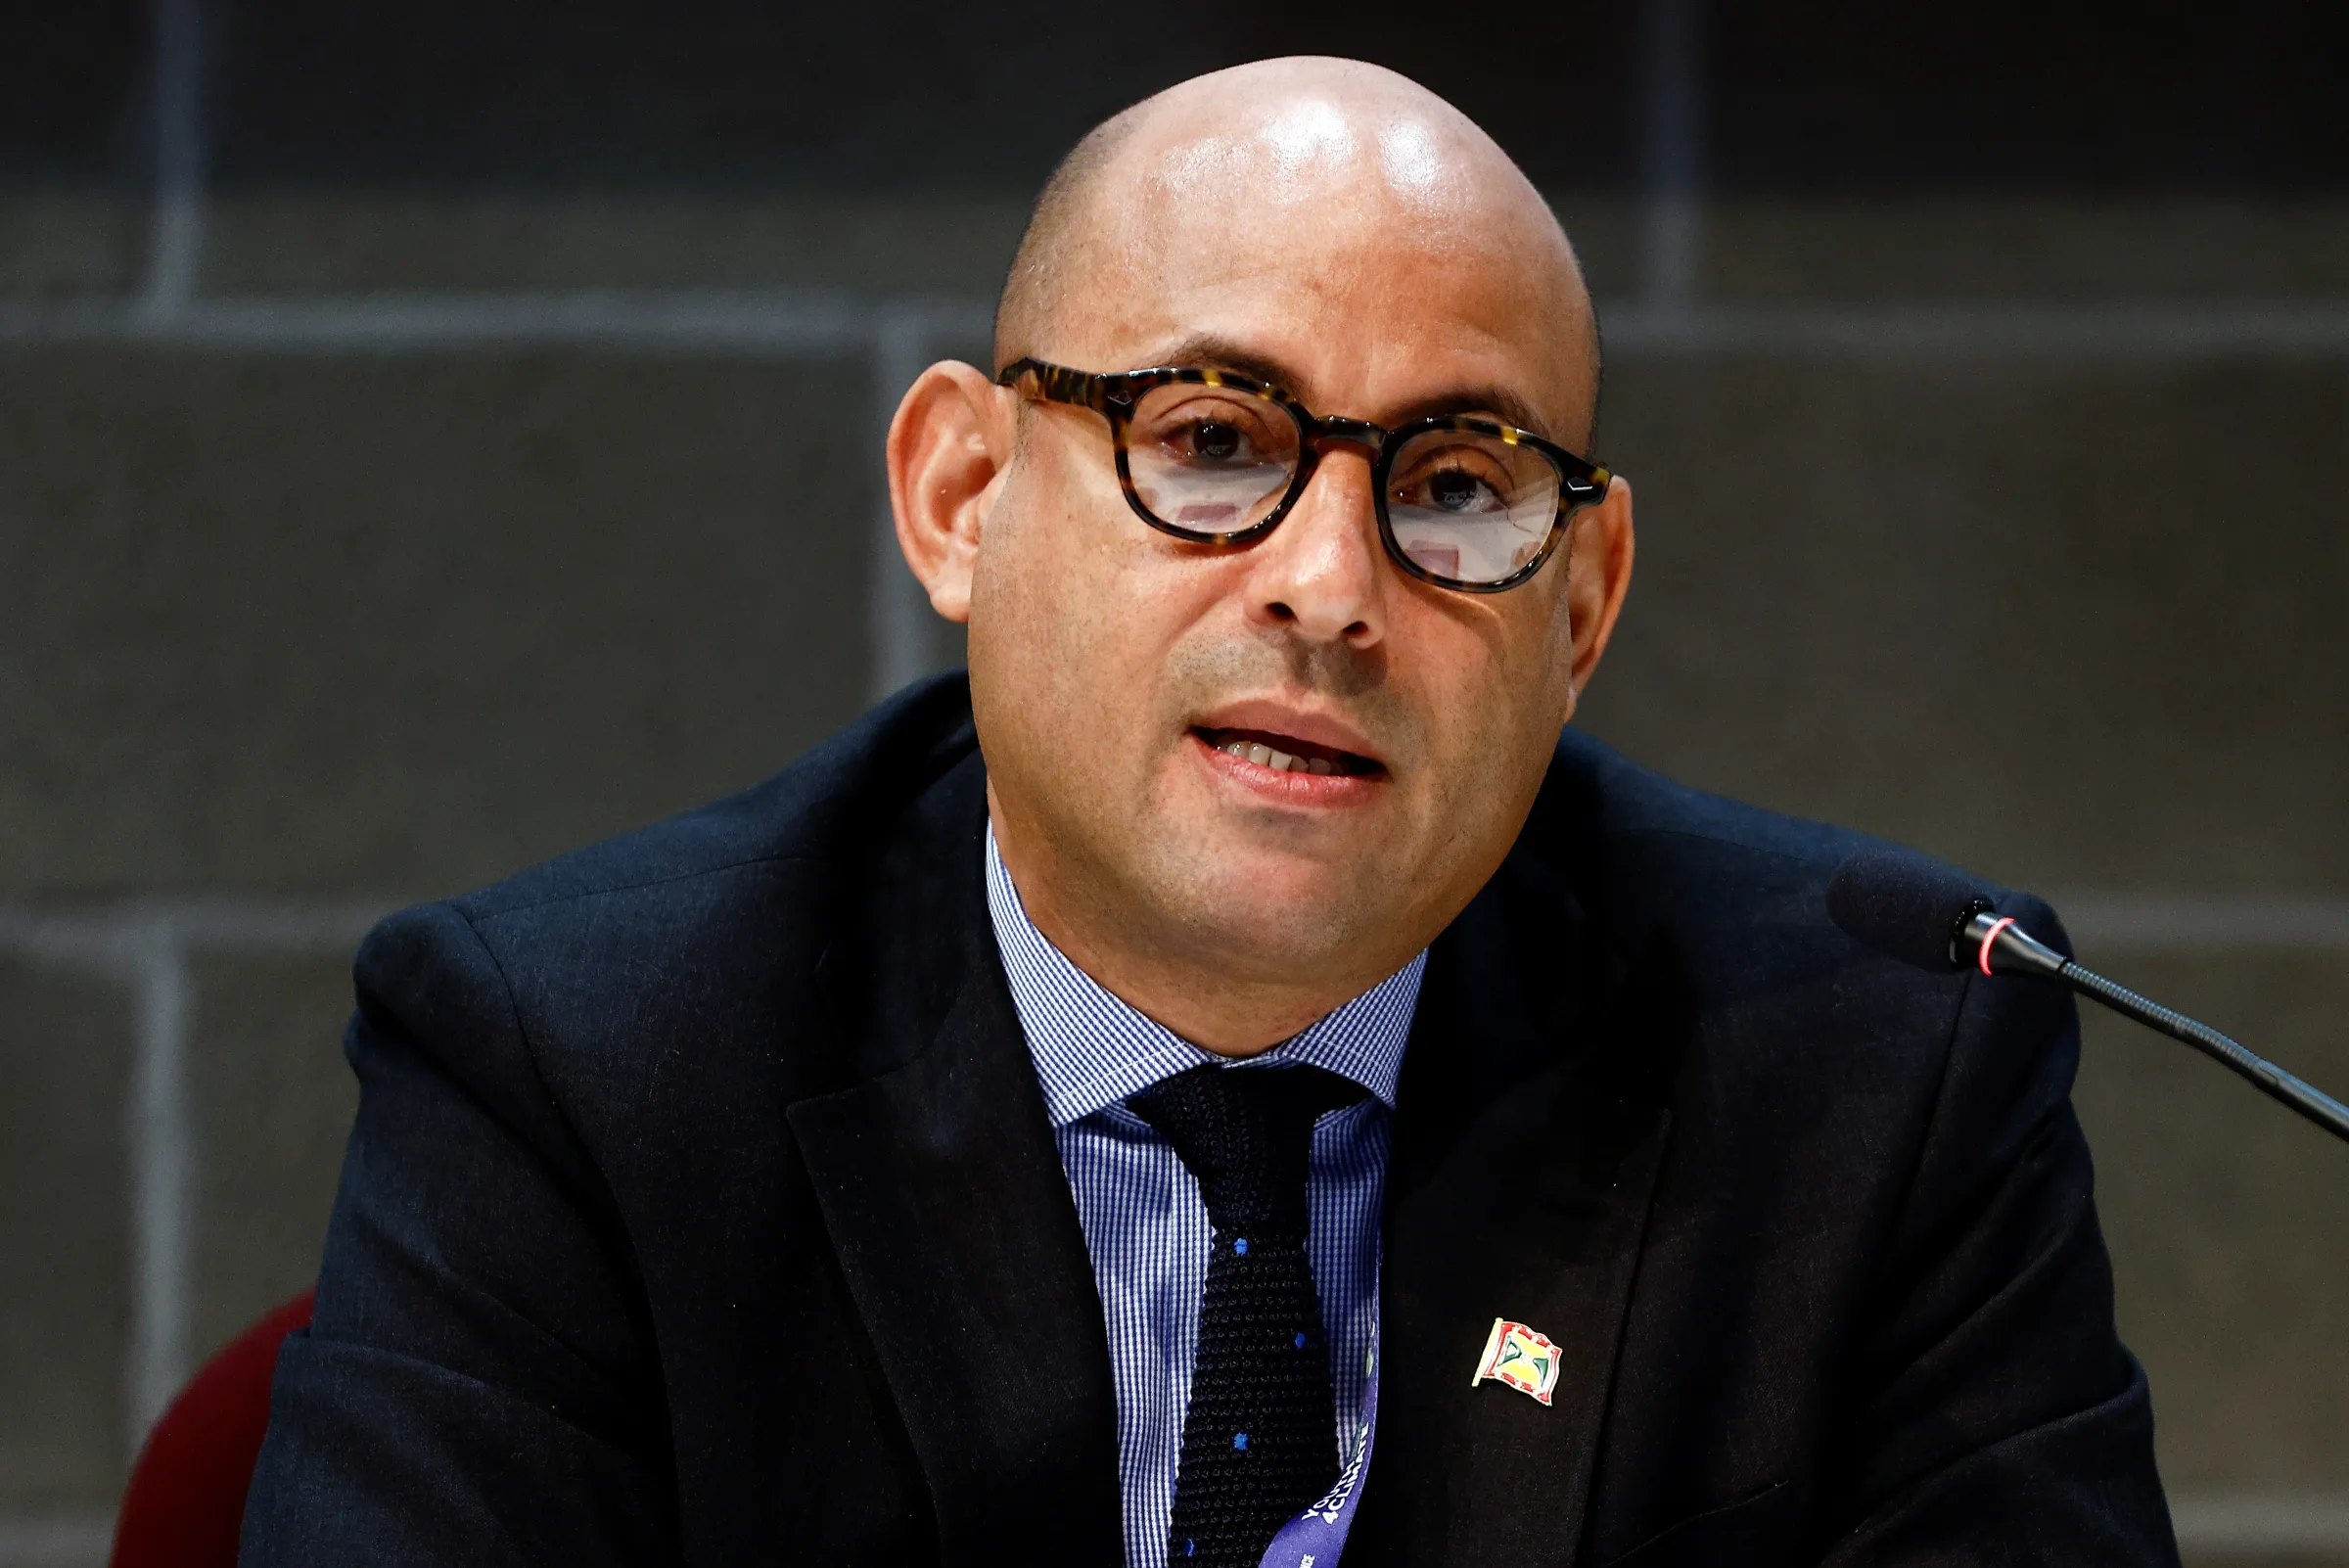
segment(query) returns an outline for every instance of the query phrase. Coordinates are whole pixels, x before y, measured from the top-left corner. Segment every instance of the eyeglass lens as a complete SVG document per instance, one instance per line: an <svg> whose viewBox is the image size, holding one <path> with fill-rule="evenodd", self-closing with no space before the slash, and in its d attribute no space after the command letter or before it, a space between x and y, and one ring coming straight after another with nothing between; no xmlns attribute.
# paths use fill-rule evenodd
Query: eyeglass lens
<svg viewBox="0 0 2349 1568"><path fill-rule="evenodd" d="M1296 471L1300 451L1298 426L1280 405L1240 391L1178 383L1153 388L1137 400L1127 429L1128 472L1142 503L1161 522L1179 530L1204 534L1234 533L1258 523L1278 504Z"/></svg>
<svg viewBox="0 0 2349 1568"><path fill-rule="evenodd" d="M1141 504L1160 522L1179 531L1207 535L1234 533L1258 524L1278 505L1293 480L1300 458L1300 429L1281 405L1242 391L1178 383L1154 388L1139 398L1126 428L1128 472ZM1536 557L1549 536L1558 505L1558 472L1540 452L1470 432L1432 429L1410 438L1395 453L1386 488L1387 515L1397 545L1407 559L1434 576L1463 582L1493 582L1507 578Z"/></svg>
<svg viewBox="0 0 2349 1568"><path fill-rule="evenodd" d="M1395 453L1386 487L1388 518L1398 547L1406 558L1430 574L1460 582L1497 582L1512 576L1537 557L1550 536L1559 505L1559 473L1542 453L1496 438L1439 428L1411 438Z"/></svg>

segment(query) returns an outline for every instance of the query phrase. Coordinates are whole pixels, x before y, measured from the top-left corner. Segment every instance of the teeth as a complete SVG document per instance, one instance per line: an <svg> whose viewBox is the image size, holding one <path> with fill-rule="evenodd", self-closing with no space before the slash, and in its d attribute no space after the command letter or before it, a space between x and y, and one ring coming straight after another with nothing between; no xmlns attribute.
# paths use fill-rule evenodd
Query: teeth
<svg viewBox="0 0 2349 1568"><path fill-rule="evenodd" d="M1308 758L1285 753L1263 743L1234 739L1218 748L1230 755L1275 770L1325 776L1336 774L1341 770L1329 760L1321 758Z"/></svg>

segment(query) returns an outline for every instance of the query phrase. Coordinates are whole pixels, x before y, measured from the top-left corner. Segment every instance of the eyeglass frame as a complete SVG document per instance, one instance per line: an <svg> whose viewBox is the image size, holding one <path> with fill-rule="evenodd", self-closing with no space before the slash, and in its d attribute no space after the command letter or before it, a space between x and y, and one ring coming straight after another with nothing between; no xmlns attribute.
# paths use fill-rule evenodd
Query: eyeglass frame
<svg viewBox="0 0 2349 1568"><path fill-rule="evenodd" d="M1321 441L1337 440L1370 448L1373 504L1382 543L1390 559L1409 576L1451 591L1500 593L1533 577L1555 552L1576 512L1602 501L1614 476L1612 471L1530 431L1476 416L1433 415L1389 428L1342 416L1316 416L1285 389L1241 373L1209 368L1160 367L1109 373L1082 372L1028 355L1001 369L995 384L1039 400L1086 408L1103 415L1111 428L1116 475L1131 510L1152 528L1176 538L1222 547L1246 546L1271 532L1301 499L1316 469ZM1395 535L1386 491L1394 457L1412 438L1442 430L1460 431L1531 449L1548 461L1559 476L1558 506L1548 534L1535 554L1510 576L1489 582L1464 581L1433 573L1407 557ZM1261 519L1244 529L1221 533L1191 530L1159 519L1143 502L1129 469L1128 430L1142 394L1177 383L1242 392L1279 406L1300 431L1298 465L1281 499Z"/></svg>

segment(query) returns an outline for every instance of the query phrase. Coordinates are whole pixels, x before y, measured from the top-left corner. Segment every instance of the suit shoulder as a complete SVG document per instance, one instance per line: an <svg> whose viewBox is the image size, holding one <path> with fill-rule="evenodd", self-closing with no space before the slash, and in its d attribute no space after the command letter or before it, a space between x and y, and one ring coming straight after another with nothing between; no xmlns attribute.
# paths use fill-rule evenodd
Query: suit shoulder
<svg viewBox="0 0 2349 1568"><path fill-rule="evenodd" d="M1867 949L1836 926L1827 913L1826 890L1836 870L1852 853L1885 842L1847 828L1787 815L1681 785L1632 761L1588 736L1570 733L1562 739L1525 842L1537 860L1585 902L1619 954L1664 955L1691 993L1716 1002L1808 994L1815 1005L1872 1013L1881 1025L1897 1014L1909 1017L1920 1041L1941 1036L1965 992L1962 975L1930 973ZM2043 902L1982 882L2001 904L2060 939L2060 930Z"/></svg>
<svg viewBox="0 0 2349 1568"><path fill-rule="evenodd" d="M535 866L477 892L392 914L375 928L360 948L357 967L362 989L405 976L469 974L495 992L546 991L587 998L640 987L664 971L761 968L822 939L821 888L839 885L839 862L872 850L885 823L974 752L965 683L951 675L912 686L769 779L728 798Z"/></svg>
<svg viewBox="0 0 2349 1568"><path fill-rule="evenodd" d="M399 912L378 925L361 948L356 968L362 998L456 1044L492 1035L525 1041L558 1099L584 1125L649 1099L649 1079L681 1053L736 1063L775 1056L778 1039L809 1014L811 978L845 921L846 891L866 886L901 820L930 809L941 780L962 781L975 758L965 684L956 676L912 687L770 779L728 799L543 864L471 895Z"/></svg>
<svg viewBox="0 0 2349 1568"><path fill-rule="evenodd" d="M1678 900L1698 896L1708 907L1752 910L1757 899L1774 904L1780 921L1798 912L1784 902L1791 894L1803 897L1800 913L1827 928L1824 888L1847 857L1864 849L1892 847L1888 841L1843 826L1795 816L1684 785L1630 761L1589 736L1569 730L1562 738L1529 829L1529 839L1561 861L1580 864L1606 886L1610 902L1635 902L1636 884L1649 884ZM1961 872L1998 896L2009 894L1988 880ZM2016 896L2037 911L2046 907L2026 896Z"/></svg>
<svg viewBox="0 0 2349 1568"><path fill-rule="evenodd" d="M1576 812L1604 840L1665 839L1689 841L1684 854L1730 859L1746 856L1764 856L1831 873L1834 867L1858 849L1879 842L1853 830L1770 809L1687 786L1631 761L1591 737L1570 730L1560 739L1543 805Z"/></svg>

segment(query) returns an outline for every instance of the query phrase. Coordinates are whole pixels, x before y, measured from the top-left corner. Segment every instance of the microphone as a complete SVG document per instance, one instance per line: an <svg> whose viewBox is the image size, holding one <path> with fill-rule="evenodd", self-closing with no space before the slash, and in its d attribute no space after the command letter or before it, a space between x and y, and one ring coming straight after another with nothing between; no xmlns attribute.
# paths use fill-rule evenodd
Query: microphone
<svg viewBox="0 0 2349 1568"><path fill-rule="evenodd" d="M1838 927L1861 943L1922 968L1947 971L1975 966L1985 976L2017 975L2054 981L2109 1008L2204 1052L2274 1098L2345 1140L2349 1140L2349 1108L2210 1027L2161 1005L2084 967L2028 934L2011 917L2002 916L1988 892L1956 870L1913 852L1872 848L1855 853L1837 868L1826 894L1827 912Z"/></svg>

